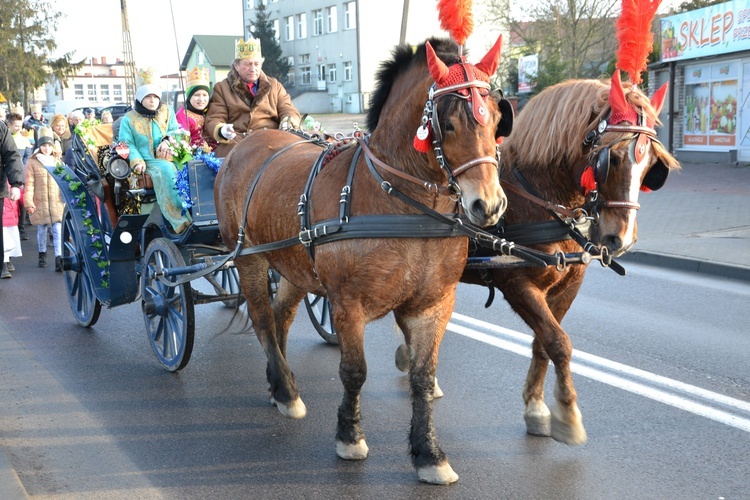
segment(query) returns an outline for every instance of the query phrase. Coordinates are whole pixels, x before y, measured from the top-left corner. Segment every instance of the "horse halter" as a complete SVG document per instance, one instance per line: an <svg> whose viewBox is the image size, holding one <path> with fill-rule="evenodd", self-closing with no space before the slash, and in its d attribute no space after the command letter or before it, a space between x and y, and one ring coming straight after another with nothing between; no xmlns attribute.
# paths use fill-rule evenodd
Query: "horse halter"
<svg viewBox="0 0 750 500"><path fill-rule="evenodd" d="M589 163L582 176L581 182L586 198L584 208L591 211L595 218L600 208L618 208L639 210L640 206L638 202L605 200L600 193L598 188L606 183L611 166L610 157L611 148L620 142L628 141L628 155L632 163L641 163L652 141L659 142L655 129L644 124L645 120L642 113L637 113L637 125L611 123L611 114L600 121L595 129L589 131L584 139L583 144L591 148L589 155ZM641 190L657 190L663 186L668 174L668 169L660 159L648 171L642 183ZM605 132L625 133L630 135L619 138L602 147L595 153L602 137Z"/></svg>
<svg viewBox="0 0 750 500"><path fill-rule="evenodd" d="M422 118L422 122L417 132L417 139L426 140L432 130L432 147L435 152L438 163L448 176L449 183L457 194L461 193L455 178L473 167L485 163L491 163L497 168L498 164L497 151L495 156L484 156L470 160L455 168L451 168L443 153L442 146L442 135L437 108L438 99L445 96L450 96L469 101L473 106L475 120L477 115L484 116L488 113L486 101L490 88L489 83L473 80L438 89L436 83L430 87ZM479 93L479 89L487 90L486 94ZM484 102L477 103L478 99Z"/></svg>
<svg viewBox="0 0 750 500"><path fill-rule="evenodd" d="M460 188L455 180L458 176L477 165L488 163L498 166L498 152L496 147L495 156L486 156L475 158L455 168L451 168L444 154L442 144L443 138L438 116L437 105L439 99L446 96L452 96L466 101L471 107L473 119L481 126L485 126L489 119L488 97L490 92L489 75L494 74L498 63L502 37L496 43L476 66L467 62L463 55L459 53L459 62L448 66L440 60L428 41L425 45L429 71L434 81L429 90L422 117L414 139L414 146L418 151L427 153L431 145L441 169L445 171L450 185L456 194L460 196Z"/></svg>

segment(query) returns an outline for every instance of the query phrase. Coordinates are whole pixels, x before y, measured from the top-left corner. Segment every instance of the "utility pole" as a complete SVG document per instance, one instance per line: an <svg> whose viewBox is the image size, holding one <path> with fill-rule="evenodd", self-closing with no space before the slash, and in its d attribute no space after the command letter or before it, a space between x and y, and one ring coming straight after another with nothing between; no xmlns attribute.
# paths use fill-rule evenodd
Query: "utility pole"
<svg viewBox="0 0 750 500"><path fill-rule="evenodd" d="M136 72L131 40L128 17L126 4L126 0L120 0L121 4L122 33L123 39L123 48L125 72L125 86L126 102L133 104L135 99L136 87Z"/></svg>

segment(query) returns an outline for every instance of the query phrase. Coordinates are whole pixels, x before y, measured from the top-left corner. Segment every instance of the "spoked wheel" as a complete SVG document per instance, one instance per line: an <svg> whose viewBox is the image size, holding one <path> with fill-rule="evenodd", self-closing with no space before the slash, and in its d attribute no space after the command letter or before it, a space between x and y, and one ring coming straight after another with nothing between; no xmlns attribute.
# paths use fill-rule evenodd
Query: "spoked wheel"
<svg viewBox="0 0 750 500"><path fill-rule="evenodd" d="M86 249L85 243L80 240L80 236L75 230L73 223L73 215L66 206L64 213L62 228L62 252L64 276L68 292L70 306L75 318L79 324L85 327L93 326L99 318L101 310L101 304L96 296L91 271L87 265L84 256Z"/></svg>
<svg viewBox="0 0 750 500"><path fill-rule="evenodd" d="M339 345L339 340L333 325L332 320L330 304L326 297L308 293L304 299L305 305L312 323L318 334L328 343L334 345Z"/></svg>
<svg viewBox="0 0 750 500"><path fill-rule="evenodd" d="M225 269L220 269L214 272L209 276L205 277L211 284L218 295L228 294L228 297L221 302L228 308L237 308L246 300L242 294L239 281L238 270L234 267L230 267Z"/></svg>
<svg viewBox="0 0 750 500"><path fill-rule="evenodd" d="M144 262L141 279L142 305L146 329L155 355L164 368L170 371L176 371L185 367L189 361L193 349L195 325L192 289L189 282L175 286L169 286L160 280L174 281L174 277L166 278L162 276L162 269L185 266L184 258L173 242L165 238L157 238L148 245Z"/></svg>

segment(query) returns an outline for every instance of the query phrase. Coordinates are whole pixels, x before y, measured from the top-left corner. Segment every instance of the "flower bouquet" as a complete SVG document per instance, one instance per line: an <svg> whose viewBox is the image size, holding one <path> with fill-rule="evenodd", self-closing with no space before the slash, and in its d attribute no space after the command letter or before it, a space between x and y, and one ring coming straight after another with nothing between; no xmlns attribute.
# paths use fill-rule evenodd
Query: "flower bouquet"
<svg viewBox="0 0 750 500"><path fill-rule="evenodd" d="M179 170L184 169L185 164L193 159L193 150L188 140L188 136L183 130L181 132L167 139L168 154L171 156L171 161L176 164Z"/></svg>

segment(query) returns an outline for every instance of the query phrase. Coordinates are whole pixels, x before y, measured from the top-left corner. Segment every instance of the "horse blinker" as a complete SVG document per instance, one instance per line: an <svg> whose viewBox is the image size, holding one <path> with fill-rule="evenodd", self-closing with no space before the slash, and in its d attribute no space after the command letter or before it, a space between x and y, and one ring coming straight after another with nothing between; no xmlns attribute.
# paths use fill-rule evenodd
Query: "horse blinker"
<svg viewBox="0 0 750 500"><path fill-rule="evenodd" d="M641 190L655 191L661 188L665 183L669 174L669 168L665 165L661 159L658 159L647 172L643 180Z"/></svg>

